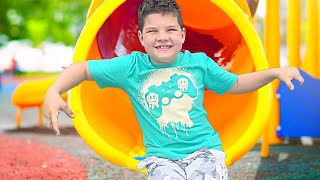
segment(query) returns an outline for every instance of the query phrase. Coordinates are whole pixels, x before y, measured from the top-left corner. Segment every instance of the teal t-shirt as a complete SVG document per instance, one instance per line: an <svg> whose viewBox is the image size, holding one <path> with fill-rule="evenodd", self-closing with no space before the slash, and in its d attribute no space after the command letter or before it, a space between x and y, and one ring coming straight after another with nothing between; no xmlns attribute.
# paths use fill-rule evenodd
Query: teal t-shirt
<svg viewBox="0 0 320 180"><path fill-rule="evenodd" d="M221 68L210 58L203 53L192 53L187 51L179 53L176 60L170 64L160 65L152 63L149 55L139 52L132 52L131 54L114 58L110 60L92 60L88 61L88 67L91 75L100 88L111 87L117 87L126 91L130 98L142 131L144 143L146 150L146 156L155 156L175 160L183 158L204 146L210 149L222 150L221 141L218 134L212 127L207 118L207 113L203 106L204 92L206 88L218 94L222 95L232 87L237 80L237 75L229 72Z"/></svg>

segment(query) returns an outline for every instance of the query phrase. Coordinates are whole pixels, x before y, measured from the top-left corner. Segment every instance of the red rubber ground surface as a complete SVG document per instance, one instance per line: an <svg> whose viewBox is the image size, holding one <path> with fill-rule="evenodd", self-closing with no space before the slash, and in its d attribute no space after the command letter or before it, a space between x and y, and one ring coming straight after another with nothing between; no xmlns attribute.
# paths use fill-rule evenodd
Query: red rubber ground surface
<svg viewBox="0 0 320 180"><path fill-rule="evenodd" d="M87 179L86 170L84 166L76 159L70 155L68 153L50 146L33 142L29 140L22 140L17 138L4 135L0 133L0 179L69 179Z"/></svg>

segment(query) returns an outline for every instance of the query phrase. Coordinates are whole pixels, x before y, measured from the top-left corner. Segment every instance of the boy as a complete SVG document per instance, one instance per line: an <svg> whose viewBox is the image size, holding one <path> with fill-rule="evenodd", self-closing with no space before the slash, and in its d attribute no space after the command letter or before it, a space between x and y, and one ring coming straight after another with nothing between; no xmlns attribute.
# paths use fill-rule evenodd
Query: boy
<svg viewBox="0 0 320 180"><path fill-rule="evenodd" d="M227 171L224 160L225 156L218 133L213 129L207 119L205 110L203 106L204 91L205 87L218 94L231 93L237 94L254 91L275 79L283 80L292 91L294 87L290 80L295 78L302 84L303 80L297 68L276 68L258 72L236 75L222 69L211 59L203 53L180 52L186 36L186 31L183 27L180 9L174 0L144 0L139 7L138 16L138 37L147 54L136 52L107 61L97 60L75 63L64 70L49 89L46 95L43 108L45 117L49 119L55 132L59 134L57 118L59 110L64 111L69 117L74 118L73 113L59 95L86 80L95 80L100 88L109 87L116 87L124 89L130 98L143 133L144 143L146 150L146 158L139 162L138 168L147 168L148 179L227 179Z"/></svg>

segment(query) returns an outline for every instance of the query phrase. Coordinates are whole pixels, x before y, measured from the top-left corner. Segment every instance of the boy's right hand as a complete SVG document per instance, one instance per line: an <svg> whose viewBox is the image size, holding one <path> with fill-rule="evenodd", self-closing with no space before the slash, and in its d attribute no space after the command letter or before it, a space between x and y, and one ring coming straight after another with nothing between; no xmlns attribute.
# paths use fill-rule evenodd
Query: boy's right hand
<svg viewBox="0 0 320 180"><path fill-rule="evenodd" d="M71 110L67 104L62 98L59 93L59 92L49 88L49 89L46 94L45 97L43 105L44 118L45 116L46 120L49 120L51 125L51 126L57 135L61 134L60 133L58 125L58 118L59 112L64 111L70 118L74 118L74 115Z"/></svg>

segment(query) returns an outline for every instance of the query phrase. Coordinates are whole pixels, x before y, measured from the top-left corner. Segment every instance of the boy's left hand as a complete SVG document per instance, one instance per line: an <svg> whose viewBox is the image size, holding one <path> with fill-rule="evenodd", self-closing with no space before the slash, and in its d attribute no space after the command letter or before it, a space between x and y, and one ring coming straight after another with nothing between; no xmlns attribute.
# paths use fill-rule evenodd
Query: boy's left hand
<svg viewBox="0 0 320 180"><path fill-rule="evenodd" d="M283 68L278 68L277 70L276 77L280 80L284 82L290 90L294 90L294 86L291 81L292 79L296 79L301 84L303 84L304 80L304 79L301 75L298 69L294 67L285 67Z"/></svg>

